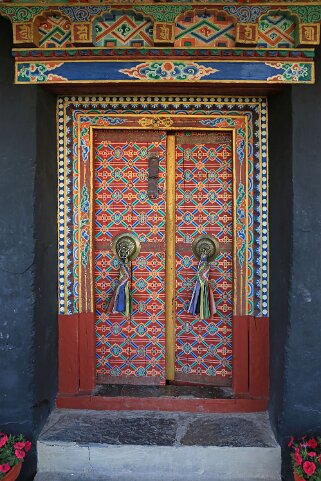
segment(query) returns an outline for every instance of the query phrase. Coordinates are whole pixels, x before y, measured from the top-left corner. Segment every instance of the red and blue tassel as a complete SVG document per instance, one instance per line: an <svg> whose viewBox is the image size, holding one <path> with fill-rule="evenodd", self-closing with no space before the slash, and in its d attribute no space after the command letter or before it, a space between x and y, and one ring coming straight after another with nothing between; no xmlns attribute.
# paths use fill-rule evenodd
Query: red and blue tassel
<svg viewBox="0 0 321 481"><path fill-rule="evenodd" d="M201 319L212 319L216 311L216 307L214 299L214 296L211 284L209 280L209 275L210 267L205 254L200 260L198 267L196 284L195 284L191 300L189 305L188 312L189 313L194 315L198 315Z"/></svg>
<svg viewBox="0 0 321 481"><path fill-rule="evenodd" d="M120 262L119 283L109 304L108 311L114 313L118 313L122 314L126 317L130 316L132 309L132 299L130 285L130 273L128 265L127 259L120 259L119 262Z"/></svg>

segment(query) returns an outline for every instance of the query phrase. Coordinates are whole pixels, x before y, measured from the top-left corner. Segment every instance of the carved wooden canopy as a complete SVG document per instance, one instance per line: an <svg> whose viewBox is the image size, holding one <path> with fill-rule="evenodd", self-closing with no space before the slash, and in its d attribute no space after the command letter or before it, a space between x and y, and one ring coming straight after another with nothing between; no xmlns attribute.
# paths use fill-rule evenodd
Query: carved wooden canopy
<svg viewBox="0 0 321 481"><path fill-rule="evenodd" d="M13 28L13 53L16 64L15 82L25 84L70 84L165 82L188 82L261 84L314 83L314 50L320 39L321 2L310 1L305 3L294 1L265 2L241 1L184 2L112 0L106 1L38 1L30 3L13 1L0 3L0 13L11 20Z"/></svg>

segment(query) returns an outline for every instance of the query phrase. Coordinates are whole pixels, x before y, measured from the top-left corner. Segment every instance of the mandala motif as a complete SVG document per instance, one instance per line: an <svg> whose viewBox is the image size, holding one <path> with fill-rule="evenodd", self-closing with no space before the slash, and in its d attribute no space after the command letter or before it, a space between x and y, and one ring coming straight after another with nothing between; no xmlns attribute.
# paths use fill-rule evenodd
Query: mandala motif
<svg viewBox="0 0 321 481"><path fill-rule="evenodd" d="M129 76L130 77L142 80L168 80L187 81L198 80L211 74L218 72L218 70L194 62L164 61L158 61L160 62L142 63L130 69L122 69L120 72Z"/></svg>

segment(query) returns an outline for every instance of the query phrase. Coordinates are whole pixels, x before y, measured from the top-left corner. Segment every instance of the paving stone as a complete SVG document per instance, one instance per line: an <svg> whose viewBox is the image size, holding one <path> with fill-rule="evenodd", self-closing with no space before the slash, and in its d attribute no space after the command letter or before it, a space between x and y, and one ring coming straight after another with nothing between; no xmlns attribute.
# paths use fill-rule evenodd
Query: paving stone
<svg viewBox="0 0 321 481"><path fill-rule="evenodd" d="M206 416L193 420L189 423L185 434L181 439L181 445L197 445L208 446L213 445L217 446L246 447L271 447L275 446L275 441L271 435L271 431L268 425L266 416L231 415L227 416L215 415L217 416Z"/></svg>
<svg viewBox="0 0 321 481"><path fill-rule="evenodd" d="M41 440L50 441L59 440L63 442L71 442L91 444L96 443L115 445L159 445L161 446L174 445L176 440L177 424L177 419L168 417L152 416L147 416L140 414L125 417L118 413L113 414L96 412L78 413L74 411L62 415L56 423L41 436Z"/></svg>

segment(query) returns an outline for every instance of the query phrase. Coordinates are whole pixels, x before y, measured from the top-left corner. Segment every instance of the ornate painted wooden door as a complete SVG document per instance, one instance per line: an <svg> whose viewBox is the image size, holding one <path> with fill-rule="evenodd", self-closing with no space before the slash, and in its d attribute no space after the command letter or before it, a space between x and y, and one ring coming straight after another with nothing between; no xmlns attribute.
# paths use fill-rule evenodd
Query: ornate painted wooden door
<svg viewBox="0 0 321 481"><path fill-rule="evenodd" d="M233 210L232 187L232 135L224 132L180 132L167 134L162 132L95 130L94 139L94 273L95 281L97 382L149 384L164 384L166 379L184 382L223 385L230 385L232 368L232 266ZM217 309L216 315L210 320L204 320L187 313L196 276L197 264L191 249L192 240L201 233L212 234L220 241L221 253L211 265L211 277ZM141 253L130 265L133 306L132 314L127 318L120 314L109 314L107 307L118 280L119 262L111 252L111 241L121 232L133 232L141 241ZM159 156L159 194L156 200L147 196L148 181L148 159L152 153ZM176 273L174 285L166 284L166 270L174 269ZM165 298L174 300L173 318L170 323L171 308L165 311ZM165 206L171 192L176 194L176 203ZM175 246L174 257L166 250L172 241ZM166 180L166 160L169 167ZM174 221L170 221L171 207ZM173 223L170 231L169 222Z"/></svg>
<svg viewBox="0 0 321 481"><path fill-rule="evenodd" d="M183 132L176 135L176 337L175 380L220 385L230 385L232 372L232 306L233 286L232 267L233 213L232 190L232 137L230 133ZM191 243L199 234L211 234L219 240L221 253L211 264L210 277L213 289L217 312L212 319L204 320L187 312L195 280L198 262L192 252Z"/></svg>
<svg viewBox="0 0 321 481"><path fill-rule="evenodd" d="M166 148L166 134L161 132L128 131L120 132L109 130L95 131L94 140L94 203L94 247L96 323L97 349L96 347L98 382L155 384L164 383L165 355L165 215L166 203L165 180ZM132 314L128 319L120 314L108 314L107 307L118 280L119 262L113 255L110 249L113 238L123 232L134 232L138 237L141 244L140 256L131 262ZM148 158L153 153L159 156L159 194L157 199L151 200L147 196L148 176Z"/></svg>

